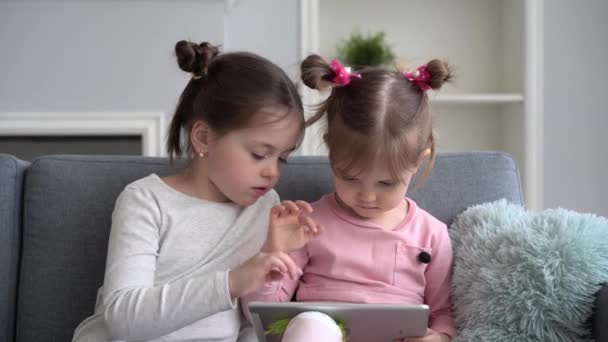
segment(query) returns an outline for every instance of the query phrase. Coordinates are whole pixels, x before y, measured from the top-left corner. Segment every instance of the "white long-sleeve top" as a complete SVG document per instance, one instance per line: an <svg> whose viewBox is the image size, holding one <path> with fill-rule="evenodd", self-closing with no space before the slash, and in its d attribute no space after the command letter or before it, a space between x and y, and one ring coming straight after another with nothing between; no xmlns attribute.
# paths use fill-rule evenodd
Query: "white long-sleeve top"
<svg viewBox="0 0 608 342"><path fill-rule="evenodd" d="M153 174L128 185L118 198L113 212L104 282L99 292L94 315L83 321L75 331L73 342L106 341L237 341L242 321L237 304L229 295L228 272L258 252L266 239L270 209L280 201L275 191L271 191L246 208L233 203L218 203L190 197L170 187L156 175Z"/></svg>

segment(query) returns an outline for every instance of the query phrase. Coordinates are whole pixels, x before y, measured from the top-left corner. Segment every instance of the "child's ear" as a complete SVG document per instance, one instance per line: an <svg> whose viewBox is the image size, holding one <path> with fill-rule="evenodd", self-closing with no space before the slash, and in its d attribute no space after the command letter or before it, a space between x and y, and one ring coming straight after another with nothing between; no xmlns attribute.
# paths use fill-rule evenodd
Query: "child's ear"
<svg viewBox="0 0 608 342"><path fill-rule="evenodd" d="M431 153L431 148L426 148L421 154L419 159L421 162L422 163L428 159L430 157Z"/></svg>
<svg viewBox="0 0 608 342"><path fill-rule="evenodd" d="M210 134L210 128L207 123L202 120L198 120L193 123L190 132L190 141L194 154L207 153L208 143L209 138Z"/></svg>
<svg viewBox="0 0 608 342"><path fill-rule="evenodd" d="M414 174L417 173L419 168L430 158L431 154L431 148L428 148L421 152L421 153L419 157L417 166L416 166Z"/></svg>

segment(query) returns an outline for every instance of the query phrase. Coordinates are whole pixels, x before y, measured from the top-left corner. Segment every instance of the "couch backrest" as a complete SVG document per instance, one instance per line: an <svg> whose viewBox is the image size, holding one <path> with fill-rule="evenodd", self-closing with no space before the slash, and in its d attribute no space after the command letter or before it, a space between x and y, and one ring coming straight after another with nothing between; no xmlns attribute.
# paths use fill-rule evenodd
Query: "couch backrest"
<svg viewBox="0 0 608 342"><path fill-rule="evenodd" d="M35 160L27 171L25 188L23 230L23 244L17 320L17 342L66 341L71 339L74 329L83 319L92 314L98 287L102 285L111 214L116 197L128 183L154 172L162 176L176 170L165 159L134 157L50 156ZM410 196L422 207L449 224L454 216L470 205L503 198L519 204L522 199L517 168L510 156L500 153L464 153L439 155L431 178L423 185L415 188ZM325 157L293 157L287 164L280 182L276 188L283 199L300 199L312 201L333 190L329 166Z"/></svg>
<svg viewBox="0 0 608 342"><path fill-rule="evenodd" d="M16 294L18 275L18 266L20 247L21 208L24 173L28 163L6 154L0 154L0 341L10 341L14 339L16 304Z"/></svg>

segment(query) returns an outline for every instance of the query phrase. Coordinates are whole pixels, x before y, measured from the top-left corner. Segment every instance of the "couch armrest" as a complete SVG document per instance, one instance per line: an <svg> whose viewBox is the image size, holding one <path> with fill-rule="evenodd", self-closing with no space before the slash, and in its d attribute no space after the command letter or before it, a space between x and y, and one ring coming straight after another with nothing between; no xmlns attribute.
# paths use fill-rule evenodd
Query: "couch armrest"
<svg viewBox="0 0 608 342"><path fill-rule="evenodd" d="M0 153L0 280L0 341L13 341L15 332L16 299L17 295L19 261L21 238L21 227L23 182L25 171L29 163L20 160L12 156Z"/></svg>
<svg viewBox="0 0 608 342"><path fill-rule="evenodd" d="M591 319L592 327L592 336L595 341L608 341L608 284L604 284L604 286L598 291L596 295L594 313Z"/></svg>

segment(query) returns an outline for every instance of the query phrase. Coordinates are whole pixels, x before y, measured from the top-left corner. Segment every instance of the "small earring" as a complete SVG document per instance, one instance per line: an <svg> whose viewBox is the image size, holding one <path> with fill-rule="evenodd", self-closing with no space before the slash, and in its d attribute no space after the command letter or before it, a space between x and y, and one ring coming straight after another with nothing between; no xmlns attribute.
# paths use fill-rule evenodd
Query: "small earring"
<svg viewBox="0 0 608 342"><path fill-rule="evenodd" d="M206 157L204 156L208 153L207 152L203 150L198 153L198 154L200 158Z"/></svg>

